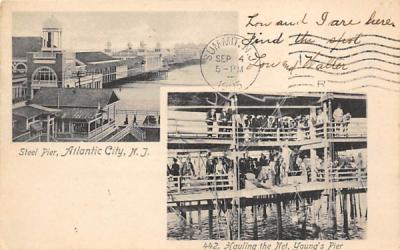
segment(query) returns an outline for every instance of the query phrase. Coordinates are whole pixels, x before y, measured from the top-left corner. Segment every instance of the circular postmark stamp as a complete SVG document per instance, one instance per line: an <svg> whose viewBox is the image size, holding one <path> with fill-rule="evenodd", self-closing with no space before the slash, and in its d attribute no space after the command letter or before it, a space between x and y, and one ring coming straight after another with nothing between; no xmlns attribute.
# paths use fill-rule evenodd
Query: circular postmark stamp
<svg viewBox="0 0 400 250"><path fill-rule="evenodd" d="M219 90L238 92L245 90L251 86L259 74L260 68L251 66L252 62L250 58L254 58L258 53L254 45L247 45L245 37L235 34L226 34L217 37L212 40L206 45L201 54L200 63L201 73L205 81L214 89Z"/></svg>

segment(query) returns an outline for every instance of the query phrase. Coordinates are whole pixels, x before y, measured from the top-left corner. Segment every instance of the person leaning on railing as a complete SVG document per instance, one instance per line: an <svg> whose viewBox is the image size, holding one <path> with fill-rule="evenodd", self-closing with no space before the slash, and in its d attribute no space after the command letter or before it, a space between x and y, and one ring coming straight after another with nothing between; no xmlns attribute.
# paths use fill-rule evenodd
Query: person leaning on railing
<svg viewBox="0 0 400 250"><path fill-rule="evenodd" d="M174 176L179 176L180 174L180 166L177 162L177 159L175 158L173 158L173 163L170 169L170 174Z"/></svg>
<svg viewBox="0 0 400 250"><path fill-rule="evenodd" d="M222 134L218 136L221 137L226 137L226 134L224 132L228 131L226 129L227 124L228 126L227 118L227 114L225 109L223 109L219 117L218 125L220 128L219 127L219 132Z"/></svg>
<svg viewBox="0 0 400 250"><path fill-rule="evenodd" d="M347 113L343 116L343 132L344 136L346 136L347 138L348 134L348 127L351 119L351 115L349 112Z"/></svg>
<svg viewBox="0 0 400 250"><path fill-rule="evenodd" d="M169 175L170 176L171 176L170 180L175 181L176 179L179 183L180 181L180 177L179 179L180 173L180 167L178 163L176 158L173 158L173 163L169 169L169 167L167 164L167 171ZM179 190L180 183L179 186L177 182L176 184L175 182L174 187L177 187Z"/></svg>
<svg viewBox="0 0 400 250"><path fill-rule="evenodd" d="M338 103L337 108L334 110L333 115L334 125L334 129L335 133L333 133L337 136L339 135L341 130L342 130L342 126L343 116L344 115L343 110L340 103Z"/></svg>
<svg viewBox="0 0 400 250"><path fill-rule="evenodd" d="M216 114L215 109L212 109L207 112L206 124L207 122L207 137L212 137L213 135L213 127L214 123L216 120Z"/></svg>
<svg viewBox="0 0 400 250"><path fill-rule="evenodd" d="M355 160L355 164L357 169L358 181L361 181L362 179L362 173L364 169L364 161L362 155L362 154L363 153L359 152Z"/></svg>
<svg viewBox="0 0 400 250"><path fill-rule="evenodd" d="M180 170L180 175L183 176L196 176L194 169L193 164L190 157L187 157L186 161L182 164L182 166Z"/></svg>
<svg viewBox="0 0 400 250"><path fill-rule="evenodd" d="M206 158L206 175L211 175L215 173L215 168L214 161L212 157L211 152L208 152Z"/></svg>

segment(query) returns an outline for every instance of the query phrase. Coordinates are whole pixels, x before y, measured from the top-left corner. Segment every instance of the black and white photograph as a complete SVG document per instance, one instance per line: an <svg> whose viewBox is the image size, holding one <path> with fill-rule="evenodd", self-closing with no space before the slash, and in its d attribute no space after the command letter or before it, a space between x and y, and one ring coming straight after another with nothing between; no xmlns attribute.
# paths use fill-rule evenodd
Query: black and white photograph
<svg viewBox="0 0 400 250"><path fill-rule="evenodd" d="M199 68L201 51L210 40L222 33L234 33L237 29L237 14L233 12L220 12L206 11L202 12L14 12L12 21L12 141L17 142L111 142L160 141L160 114L159 87L164 86L206 86Z"/></svg>
<svg viewBox="0 0 400 250"><path fill-rule="evenodd" d="M367 192L367 95L349 92L238 93L234 92L168 92L168 120L167 198L167 239L172 240L347 240L366 239L368 211Z"/></svg>

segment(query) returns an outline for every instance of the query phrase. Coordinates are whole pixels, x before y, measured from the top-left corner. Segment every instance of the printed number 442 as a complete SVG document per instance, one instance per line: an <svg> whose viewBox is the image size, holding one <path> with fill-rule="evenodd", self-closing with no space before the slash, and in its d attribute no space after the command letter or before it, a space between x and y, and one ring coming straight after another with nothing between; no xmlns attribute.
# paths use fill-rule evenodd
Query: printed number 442
<svg viewBox="0 0 400 250"><path fill-rule="evenodd" d="M205 242L203 246L203 249L212 249L216 250L219 249L218 244L217 242L211 243L210 241L209 243Z"/></svg>

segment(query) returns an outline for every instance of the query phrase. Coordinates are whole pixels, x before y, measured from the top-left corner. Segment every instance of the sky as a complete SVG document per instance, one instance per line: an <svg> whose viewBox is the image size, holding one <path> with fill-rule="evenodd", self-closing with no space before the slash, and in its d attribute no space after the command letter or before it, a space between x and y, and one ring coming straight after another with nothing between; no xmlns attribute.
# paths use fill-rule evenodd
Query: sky
<svg viewBox="0 0 400 250"><path fill-rule="evenodd" d="M52 15L61 22L63 27L62 36L63 49L75 51L87 51L104 50L107 41L111 41L113 49L126 49L128 41L132 43L134 47L138 47L141 40L145 41L148 47L154 47L157 42L160 42L163 48L172 47L177 43L207 43L215 37L227 33L237 33L238 25L238 17L236 12L212 12L209 11L205 12L57 12L53 13L47 12L17 12L13 14L13 36L40 36L43 22Z"/></svg>

